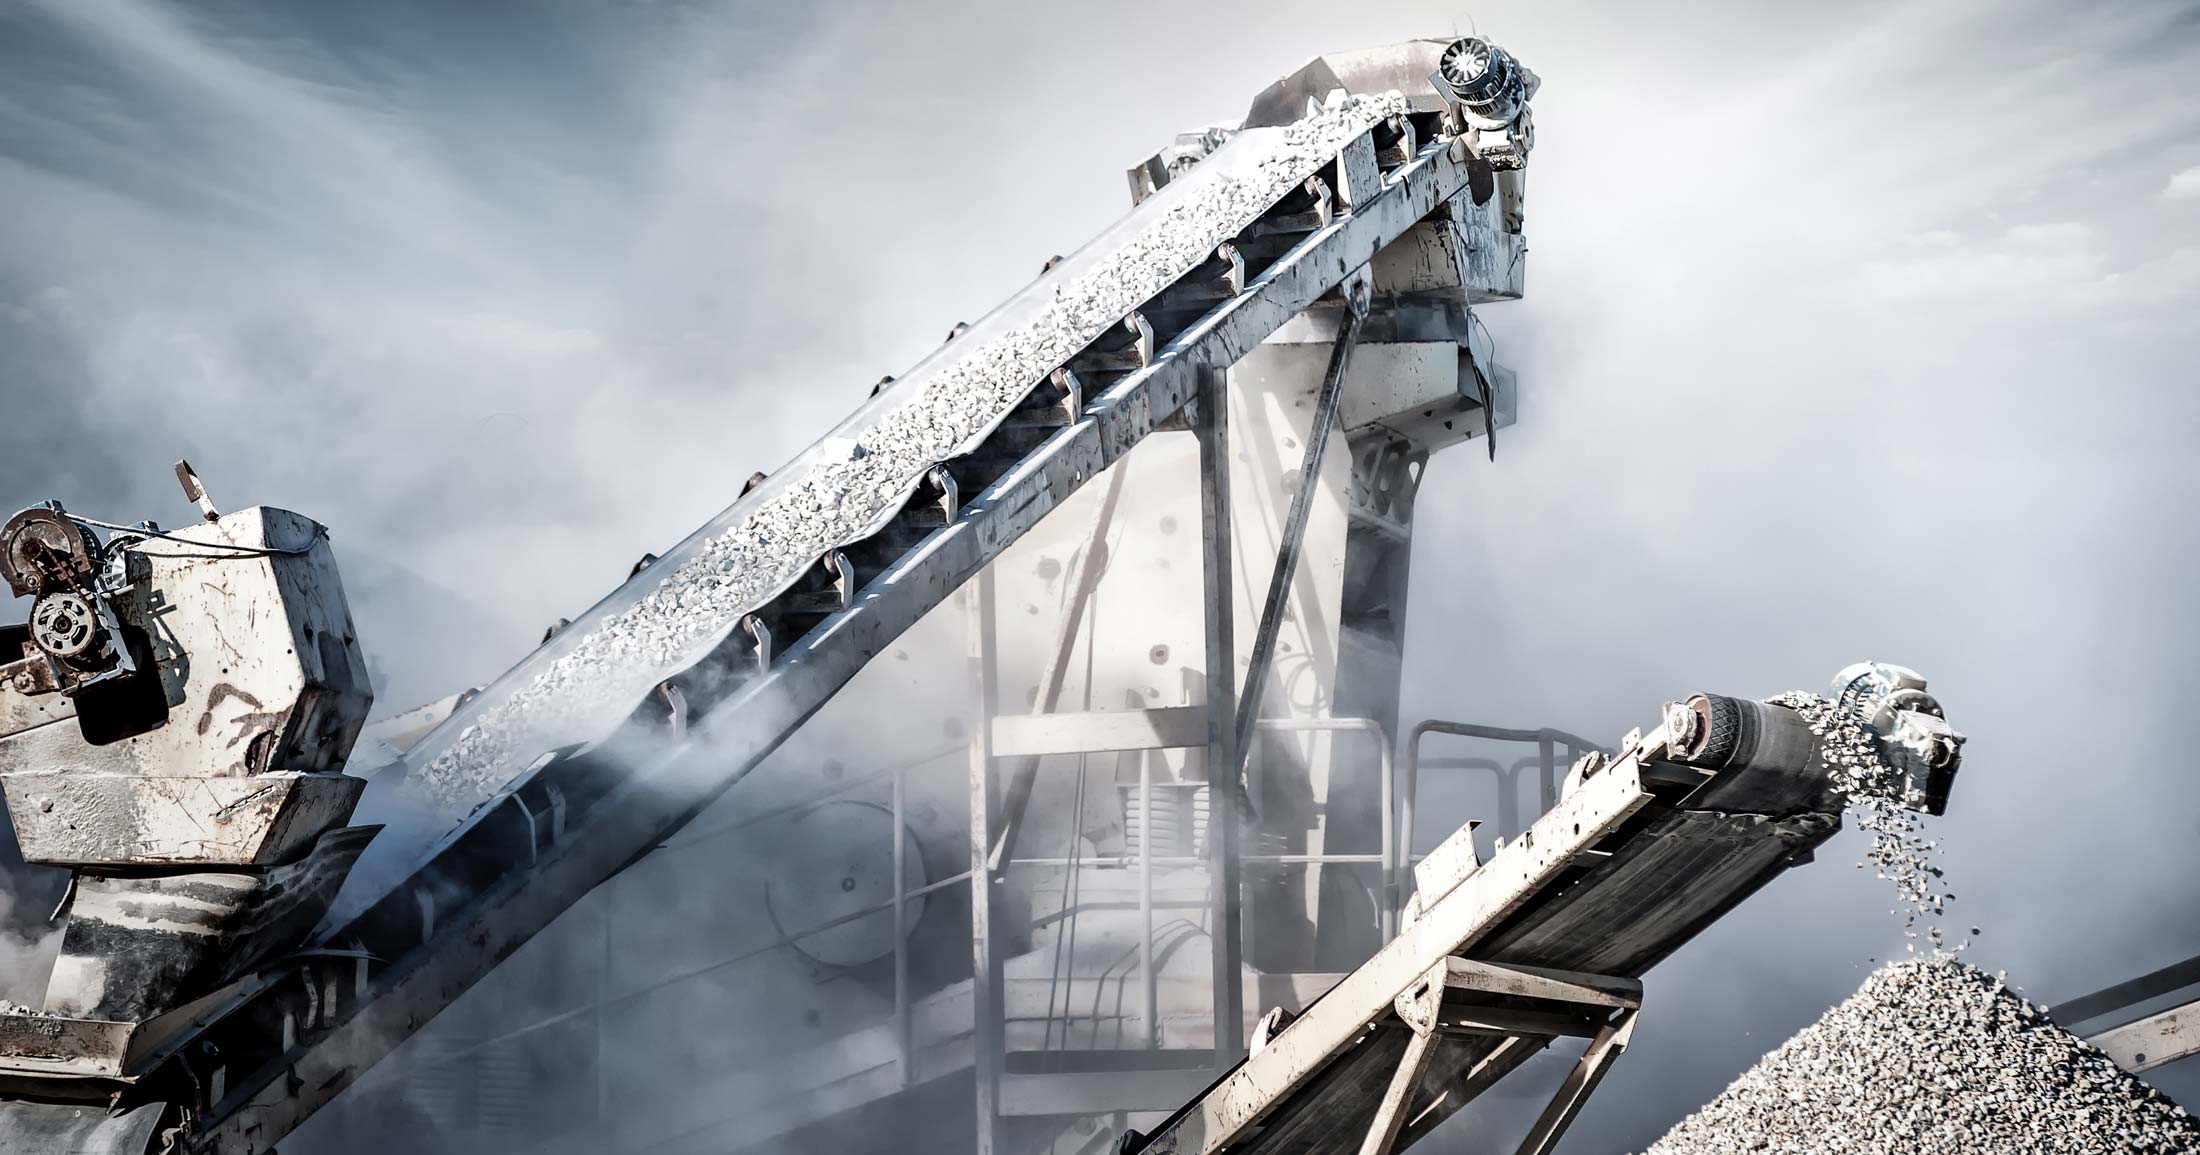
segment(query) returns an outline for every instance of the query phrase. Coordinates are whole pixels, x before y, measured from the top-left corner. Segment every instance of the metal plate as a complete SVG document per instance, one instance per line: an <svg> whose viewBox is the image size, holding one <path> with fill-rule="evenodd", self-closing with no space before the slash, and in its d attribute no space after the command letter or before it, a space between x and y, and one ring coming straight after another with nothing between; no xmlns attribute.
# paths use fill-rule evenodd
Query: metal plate
<svg viewBox="0 0 2200 1155"><path fill-rule="evenodd" d="M0 1151L51 1153L58 1155L142 1155L149 1150L166 1104L150 1103L117 1116L91 1105L19 1102L0 1103Z"/></svg>
<svg viewBox="0 0 2200 1155"><path fill-rule="evenodd" d="M0 1068L35 1073L111 1077L120 1077L136 1023L71 1018L47 1014L0 1014ZM41 1150L45 1148L17 1148L0 1144L0 1151Z"/></svg>
<svg viewBox="0 0 2200 1155"><path fill-rule="evenodd" d="M25 861L35 864L129 866L207 865L267 866L300 858L324 831L347 821L364 787L364 779L338 774L191 777L101 774L56 770L11 773L0 778Z"/></svg>

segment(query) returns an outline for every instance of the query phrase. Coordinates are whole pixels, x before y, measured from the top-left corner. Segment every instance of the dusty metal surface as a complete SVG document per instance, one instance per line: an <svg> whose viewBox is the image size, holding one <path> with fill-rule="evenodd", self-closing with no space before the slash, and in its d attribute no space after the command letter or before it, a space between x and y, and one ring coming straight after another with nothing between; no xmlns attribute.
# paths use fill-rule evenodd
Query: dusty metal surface
<svg viewBox="0 0 2200 1155"><path fill-rule="evenodd" d="M1247 1144L1246 1130L1273 1112L1291 1110L1287 1103L1352 1046L1350 1042L1388 1014L1396 997L1442 959L1463 952L1495 922L1526 904L1655 799L1639 776L1639 762L1629 757L1586 784L1417 919L1359 969L1350 974L1289 1027L1139 1149L1172 1153L1302 1149L1280 1134ZM1386 1053L1381 1059L1347 1062L1328 1088L1313 1088L1317 1100L1325 1093L1338 1101L1333 1106L1304 1113L1308 1119L1349 1112L1354 1135L1365 1131L1365 1120L1406 1041L1402 1036L1387 1044L1380 1033L1359 1051Z"/></svg>
<svg viewBox="0 0 2200 1155"><path fill-rule="evenodd" d="M342 829L364 784L338 774L371 702L364 665L324 529L300 515L264 506L220 516L187 465L177 475L207 515L205 523L174 533L83 518L52 502L18 513L0 533L10 591L34 598L30 624L1 632L0 721L0 783L26 861L75 868L75 877L58 913L65 923L43 1006L58 1017L17 1016L0 1042L0 1080L93 1061L108 1077L129 1030L208 993L297 945L312 930L373 828ZM108 1029L67 1025L81 1019L111 1021Z"/></svg>
<svg viewBox="0 0 2200 1155"><path fill-rule="evenodd" d="M47 1008L60 1014L138 1022L244 975L301 944L323 914L339 885L377 828L347 827L325 831L305 858L261 871L124 874L85 873L76 880L63 909L66 921L46 1000Z"/></svg>
<svg viewBox="0 0 2200 1155"><path fill-rule="evenodd" d="M223 1033L230 1066L227 1095L210 1106L213 1150L259 1152L408 1032L579 896L682 822L777 743L898 634L1068 495L1184 404L1205 370L1230 363L1445 200L1467 190L1467 163L1433 144L1391 171L1346 214L1253 250L1259 276L1158 345L1151 364L1130 367L1088 400L1083 418L1044 437L982 487L951 524L904 548L855 598L773 656L770 666L689 728L707 742L654 755L645 741L622 766L601 756L557 758L523 776L447 841L428 866L330 939L333 945L356 939L383 960L363 993L323 1007L287 1055ZM245 1108L263 1087L287 1071L291 1093ZM258 1010L240 1020L268 1021Z"/></svg>
<svg viewBox="0 0 2200 1155"><path fill-rule="evenodd" d="M153 1103L117 1113L92 1105L18 1102L0 1102L0 1150L48 1155L143 1155L156 1149L154 1145L163 1117L161 1105Z"/></svg>
<svg viewBox="0 0 2200 1155"><path fill-rule="evenodd" d="M2200 1053L2200 1000L2153 1014L2091 1036L2086 1040L2102 1050L2127 1070L2141 1072L2182 1060Z"/></svg>
<svg viewBox="0 0 2200 1155"><path fill-rule="evenodd" d="M322 832L347 820L366 782L340 774L278 774L212 777L122 775L56 770L19 772L0 778L23 857L30 863L62 865L93 863L120 866L222 865L263 866L289 861L304 854Z"/></svg>
<svg viewBox="0 0 2200 1155"><path fill-rule="evenodd" d="M43 726L0 739L0 773L66 770L142 776L237 776L275 771L324 772L341 767L371 702L366 671L325 534L317 523L285 510L259 506L161 538L142 538L123 547L135 593L117 607L124 624L146 632L164 706L159 723L115 741L89 746L74 727ZM76 712L90 724L83 701Z"/></svg>
<svg viewBox="0 0 2200 1155"><path fill-rule="evenodd" d="M1429 146L1435 123L1393 117L1353 140L1301 190L1290 192L1238 239L1129 315L1129 344L1095 344L1072 357L1075 372L1040 387L1065 389L1017 410L987 443L931 472L912 509L938 502L937 519L882 512L886 531L823 558L830 585L802 578L743 620L729 643L655 694L610 748L540 760L441 844L431 863L324 940L322 952L285 974L248 984L234 1013L207 1033L218 1060L169 1064L145 1073L145 1090L227 1121L211 1142L227 1150L260 1150L577 896L679 823L780 739L855 670L962 579L1176 409L1202 381L1443 204L1477 183L1471 157ZM258 731L245 764L264 768L283 753L278 732L295 717ZM1442 252L1413 266L1440 291ZM718 742L706 757L688 740L698 735ZM1486 188L1475 188L1476 209L1492 203Z"/></svg>
<svg viewBox="0 0 2200 1155"><path fill-rule="evenodd" d="M2200 1054L2200 1000L2193 1000L2191 988L2200 985L2200 955L2180 961L2086 995L2054 1004L2056 1020L2075 1031L2083 1023L2088 1042L2105 1050L2128 1070L2143 1071ZM2127 1021L2119 1021L2139 1007L2179 994L2180 1004ZM2115 1022L2106 1028L2096 1025L2101 1020Z"/></svg>
<svg viewBox="0 0 2200 1155"><path fill-rule="evenodd" d="M113 1077L122 1076L131 1038L137 1028L134 1023L78 1018L54 1014L18 1013L0 1015L0 1052L8 1055L10 1068L33 1073Z"/></svg>
<svg viewBox="0 0 2200 1155"><path fill-rule="evenodd" d="M756 489L483 691L482 696L407 754L408 776L456 815L495 793L549 749L604 737L660 682L681 674L732 638L761 666L820 616L842 609L795 588L819 577L821 560L878 537L947 463L1017 441L1016 457L1075 417L1060 398L1072 394L1083 410L1156 361L1165 345L1213 308L1217 283L1229 284L1224 248L1260 269L1359 201L1379 197L1372 157L1364 172L1339 160L1400 119L1401 103L1385 95L1342 98L1288 127L1245 132L949 341Z"/></svg>

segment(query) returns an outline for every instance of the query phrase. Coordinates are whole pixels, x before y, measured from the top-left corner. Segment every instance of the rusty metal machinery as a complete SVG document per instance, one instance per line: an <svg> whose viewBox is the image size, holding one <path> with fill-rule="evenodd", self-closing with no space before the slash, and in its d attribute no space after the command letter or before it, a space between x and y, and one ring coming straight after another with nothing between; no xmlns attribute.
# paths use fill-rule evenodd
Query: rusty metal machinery
<svg viewBox="0 0 2200 1155"><path fill-rule="evenodd" d="M121 529L104 545L76 532L83 523L34 515L20 527L24 570L52 600L31 613L40 653L18 673L77 705L84 726L117 725L116 742L60 741L59 709L24 706L8 790L28 853L79 867L78 913L142 908L143 894L106 895L111 862L130 862L131 881L184 872L230 888L228 922L201 938L220 946L147 975L102 967L116 941L71 947L73 1006L134 1007L145 1019L45 1020L33 1029L63 1061L40 1077L10 1076L15 1121L38 1128L29 1100L66 1105L80 1148L126 1150L153 1124L190 1149L260 1153L576 899L669 833L773 748L873 656L1041 518L1157 428L1196 417L1195 395L1254 351L1279 381L1339 343L1333 316L1348 284L1377 298L1365 342L1402 370L1351 383L1342 420L1370 477L1366 503L1355 494L1354 534L1403 514L1428 447L1494 431L1511 407L1504 376L1476 345L1463 305L1520 294L1519 142L1480 139L1428 79L1448 41L1407 44L1372 70L1338 57L1300 72L1302 92L1205 139L1212 147L1148 182L1129 217L895 381L815 451L755 487L724 517L638 574L605 605L631 604L684 567L739 514L778 501L807 461L851 462L865 431L1010 323L1114 267L1137 275L1135 295L1110 287L1092 297L1122 314L1090 335L1051 337L1011 413L941 459L859 539L825 551L813 573L780 590L647 691L631 715L581 740L510 751L487 795L440 841L394 850L385 880L293 953L285 952L359 849L364 834L343 829L358 789L337 773L367 704L349 626L301 608L338 590L333 576L276 592L255 621L305 672L263 683L254 671L218 682L232 639L180 637L168 653L165 621L221 612L162 592L161 566L261 565L278 586L299 559L326 566L317 526L276 511L249 511L176 536ZM170 819L76 823L112 845L37 852L39 818L75 804L36 793L56 754L76 755L96 750L70 797L104 794L120 814L209 805L259 813L260 835L178 849ZM1342 125L1345 92L1397 102L1316 148L1287 126L1309 115ZM1150 270L1118 258L1188 223L1217 235ZM585 645L602 607L513 671L514 684ZM144 558L152 584L90 576L110 556ZM1361 621L1400 624L1399 593L1374 587ZM1243 178L1281 170L1300 169L1254 203ZM468 717L509 703L493 685ZM177 778L213 793L175 801ZM84 708L110 696L143 712ZM215 516L186 469L186 494ZM246 735L242 714L276 718Z"/></svg>
<svg viewBox="0 0 2200 1155"><path fill-rule="evenodd" d="M62 1092L62 1100L124 1074L156 1040L179 1030L195 1004L296 949L323 914L375 828L345 826L365 784L340 772L372 702L363 661L323 527L294 513L262 506L220 516L182 463L178 473L207 514L203 524L171 533L148 521L127 527L78 517L56 502L18 512L0 531L0 574L17 597L32 599L27 622L0 631L0 782L24 860L74 872L60 910L63 939L42 1006L0 1013L0 1085ZM0 1103L0 1137L23 1128L45 1136L37 1103ZM115 1125L129 1133L146 1122L134 1117ZM71 1107L51 1111L97 1120Z"/></svg>
<svg viewBox="0 0 2200 1155"><path fill-rule="evenodd" d="M9 580L32 598L18 698L0 698L7 795L28 854L79 870L73 917L128 932L133 912L230 888L196 953L142 973L111 965L122 939L80 935L55 983L72 1018L25 1014L0 1023L50 1056L0 1075L0 1148L181 1151L260 1155L569 907L679 829L958 589L1157 430L1195 431L1210 558L1203 704L1078 717L989 718L970 739L974 766L1058 749L1206 750L1209 771L1235 764L1231 734L1353 725L1376 738L1359 768L1334 759L1315 809L1340 841L1358 831L1379 853L1268 855L1366 879L1390 928L1410 861L1394 847L1391 762L1413 492L1429 453L1508 424L1514 391L1468 308L1522 293L1522 192L1536 78L1503 50L1469 37L1321 57L1258 96L1243 121L1188 135L1131 173L1132 213L874 395L843 425L569 624L501 680L390 735L408 776L474 790L442 836L378 842L388 861L305 935L372 829L346 827L359 790L340 771L367 705L363 673L319 526L273 510L216 517L186 470L186 489L212 520L176 535L30 510L8 529ZM1838 815L1782 792L1816 772L1781 745L1775 766L1691 759L1656 733L1572 779L1554 811L1484 867L1459 835L1420 867L1405 930L1296 1022L1255 1036L1261 1050L1219 1086L1270 1088L1253 1124L1275 1129L1311 1093L1349 1130L1368 1115L1408 1134L1457 1106L1409 1108L1334 1072L1436 1027L1441 998L1401 999L1407 984L1513 994L1534 967L1556 1008L1462 996L1527 1040L1483 1072L1494 1078L1548 1039L1521 1024L1592 1026L1586 1006L1628 1011L1636 974L1832 832ZM1234 727L1230 609L1226 436L1261 455L1310 446L1279 499L1266 476L1232 500L1272 528L1283 556L1314 534L1334 592L1300 614L1341 642L1318 679L1325 718L1296 717L1276 684L1245 687L1252 724ZM855 808L802 844L816 853L765 896L769 916L825 911L828 924L785 928L804 956L833 969L897 960L904 929L877 908L941 892L915 852L922 839L888 812ZM1156 848L1212 862L1215 975L1239 974L1235 833L1185 780L1155 789L1149 773L1134 788L1138 860ZM921 452L879 435L944 381L999 389L1003 408ZM967 876L987 883L1016 859L1019 765L1002 798L989 770L974 772ZM1224 418L1254 404L1332 416L1353 460L1325 471L1303 418ZM1242 1052L1237 983L1215 982L1212 1063L1224 1068ZM785 516L806 478L831 474L865 481L819 506L840 520ZM998 1069L1005 1045L977 1028L980 1100L1029 1088ZM973 959L971 1000L1002 1017L998 955ZM1018 337L1066 296L1093 304L1037 342ZM973 944L993 952L989 884L969 887ZM1339 498L1331 522L1309 529L1305 485ZM800 557L740 554L755 524ZM207 844L179 833L183 819L241 826ZM1776 807L1737 814L1720 789L1770 795ZM778 585L712 562L790 565ZM647 645L606 646L613 628L648 628ZM659 656L641 674L603 662L636 651ZM1626 1029L1612 1019L1594 1028L1614 1054ZM213 579L214 597L175 584L182 573ZM1151 734L1108 737L1128 715ZM1421 1046L1440 1065L1467 1052ZM1153 1142L1181 1142L1183 1118Z"/></svg>

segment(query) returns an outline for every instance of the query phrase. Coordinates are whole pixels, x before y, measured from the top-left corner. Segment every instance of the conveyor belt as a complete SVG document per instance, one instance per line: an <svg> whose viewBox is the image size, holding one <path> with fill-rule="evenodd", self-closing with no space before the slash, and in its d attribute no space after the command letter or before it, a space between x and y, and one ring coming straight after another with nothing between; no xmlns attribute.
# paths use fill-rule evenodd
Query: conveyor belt
<svg viewBox="0 0 2200 1155"><path fill-rule="evenodd" d="M258 1155L584 894L677 829L779 744L869 660L1071 494L1186 405L1202 375L1226 368L1266 336L1352 278L1382 248L1443 206L1486 221L1496 213L1486 178L1474 204L1468 153L1441 136L1435 114L1390 116L1351 136L1335 157L1320 160L1211 255L1178 272L1130 315L1104 318L1098 336L1035 376L1030 393L956 457L930 472L875 532L819 557L760 606L702 644L682 672L632 692L644 702L607 737L578 728L561 745L501 750L498 761L517 773L440 842L378 872L382 882L294 968L259 977L197 1009L186 1029L148 1033L120 1079L40 1085L37 1095L176 1103L192 1116L192 1150ZM1185 179L1146 199L1097 245L1056 266L957 344L999 319L1029 315L1079 272L1103 266L1107 245L1184 206L1201 182ZM582 624L645 599L665 566L677 566L773 491L761 490L652 566ZM1233 157L1262 157L1279 129L1249 129L1191 171L1228 172ZM958 344L927 365L948 373ZM553 662L561 651L554 640L537 661Z"/></svg>
<svg viewBox="0 0 2200 1155"><path fill-rule="evenodd" d="M1129 1150L1175 1155L1257 1155L1398 1149L1418 1140L1481 1092L1559 1037L1589 1037L1590 1050L1522 1151L1547 1151L1631 1032L1633 1005L1523 995L1526 980L1571 982L1640 995L1639 977L1715 919L1809 853L1840 828L1840 807L1806 730L1786 711L1763 705L1758 716L1776 722L1786 736L1713 772L1678 763L1661 725L1610 765L1582 779L1550 812L1420 915L1395 939L1210 1089ZM1438 986L1439 1007L1425 1057L1415 1060L1406 1008L1418 985L1447 968L1484 968L1503 981L1491 984L1468 975ZM1394 1078L1400 1094L1394 1145L1364 1146Z"/></svg>

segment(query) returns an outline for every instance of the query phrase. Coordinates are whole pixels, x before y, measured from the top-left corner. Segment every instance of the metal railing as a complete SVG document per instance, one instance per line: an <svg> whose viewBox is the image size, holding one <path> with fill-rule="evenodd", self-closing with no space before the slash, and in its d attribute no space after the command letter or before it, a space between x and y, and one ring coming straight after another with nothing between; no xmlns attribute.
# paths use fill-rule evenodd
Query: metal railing
<svg viewBox="0 0 2200 1155"><path fill-rule="evenodd" d="M1415 815L1421 769L1487 770L1497 782L1499 812L1497 837L1504 839L1514 838L1527 827L1518 810L1518 785L1520 777L1530 769L1539 771L1541 815L1558 802L1561 765L1557 758L1558 747L1565 748L1567 767L1591 749L1611 756L1611 749L1577 735L1553 728L1521 729L1432 719L1416 724L1408 734L1404 760L1404 782L1399 792L1402 811L1399 821L1402 847L1397 888L1400 902L1409 888L1411 867L1421 857L1414 853ZM1493 741L1537 744L1537 753L1508 765L1495 759L1471 757L1422 762L1420 752L1423 739L1431 733Z"/></svg>
<svg viewBox="0 0 2200 1155"><path fill-rule="evenodd" d="M1383 893L1379 899L1383 938L1394 937L1401 896L1394 821L1395 771L1391 738L1380 722L1364 717L1259 718L1256 729L1269 733L1365 733L1373 737L1379 758L1381 825L1377 854L1240 854L1240 864L1269 865L1377 865L1383 868ZM1108 860L1115 864L1135 864L1139 870L1141 1020L1149 1049L1158 1046L1158 971L1151 956L1154 941L1152 867L1207 866L1205 855L1152 855L1153 837L1142 837L1136 854L1125 854ZM1036 857L1011 859L1009 865L1062 868L1075 868L1099 864L1091 858ZM1151 761L1141 758L1138 801L1143 815L1152 815ZM1217 821L1236 821L1229 800L1209 798L1209 838ZM1239 976L1215 976L1213 982L1239 981ZM901 946L897 936L897 969Z"/></svg>
<svg viewBox="0 0 2200 1155"><path fill-rule="evenodd" d="M1378 753L1381 824L1376 853L1281 853L1240 855L1241 864L1270 866L1373 865L1383 868L1380 911L1383 939L1394 938L1416 856L1412 851L1420 771L1427 769L1487 770L1509 797L1529 770L1539 771L1545 809L1557 799L1560 748L1570 762L1589 749L1606 749L1586 739L1555 729L1522 730L1436 720L1422 722L1409 731L1401 764L1387 730L1374 718L1261 718L1257 728L1264 733L1364 733L1374 741ZM906 813L909 772L949 761L945 749L880 771L854 776L814 795L692 834L673 846L692 845L848 796L888 780L892 818L893 892L890 898L782 934L775 939L585 1006L554 1014L439 1057L443 1063L463 1061L512 1040L786 948L797 948L802 940L883 913L892 912L893 1017L898 1080L905 1088L915 1081L914 993L911 989L908 905L929 895L969 883L974 875L967 870L913 887L906 885L910 847ZM1154 868L1211 867L1205 854L1154 855L1155 838L1145 837L1135 852L1103 858L1043 856L1013 858L1007 865L1063 869L1137 866L1141 942L1138 953L1140 1023L1148 1049L1159 1047L1159 972L1154 960ZM1422 740L1431 734L1538 745L1537 753L1508 764L1493 758L1422 759ZM1210 800L1208 838L1215 838L1214 823L1238 820L1228 800ZM1142 761L1138 790L1140 805L1150 814L1154 782L1150 761ZM1507 801L1500 806L1500 834L1517 837L1517 810ZM1056 918L1070 918L1075 912L1066 908Z"/></svg>

